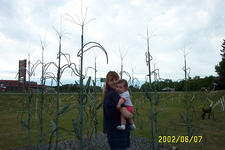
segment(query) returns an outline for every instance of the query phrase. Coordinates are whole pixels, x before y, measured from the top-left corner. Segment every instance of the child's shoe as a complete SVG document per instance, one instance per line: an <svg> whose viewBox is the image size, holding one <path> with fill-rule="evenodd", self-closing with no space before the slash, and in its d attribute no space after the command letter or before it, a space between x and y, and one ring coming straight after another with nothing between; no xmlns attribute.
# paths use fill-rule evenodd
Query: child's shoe
<svg viewBox="0 0 225 150"><path fill-rule="evenodd" d="M130 125L131 130L137 129L136 128L135 124L131 124L133 125Z"/></svg>
<svg viewBox="0 0 225 150"><path fill-rule="evenodd" d="M126 129L125 125L120 125L116 127L118 130L125 130Z"/></svg>

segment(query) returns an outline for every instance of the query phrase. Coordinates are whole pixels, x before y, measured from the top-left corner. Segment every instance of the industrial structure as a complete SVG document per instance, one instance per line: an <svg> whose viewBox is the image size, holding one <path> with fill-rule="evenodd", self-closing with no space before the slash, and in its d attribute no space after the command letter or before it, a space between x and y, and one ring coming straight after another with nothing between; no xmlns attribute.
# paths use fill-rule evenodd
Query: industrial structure
<svg viewBox="0 0 225 150"><path fill-rule="evenodd" d="M27 91L28 90L28 86L30 83L30 88L33 90L38 89L42 86L40 85L38 85L37 82L26 82L22 84L17 80L0 80L0 92L10 92L25 91L23 90Z"/></svg>
<svg viewBox="0 0 225 150"><path fill-rule="evenodd" d="M32 81L30 82L26 81L26 68L27 60L25 59L23 60L19 60L19 67L18 76L18 80L0 80L0 92L15 92L24 91L28 91L28 87L29 87L34 91L39 91L40 87L42 87L42 85L38 85L37 82L32 82Z"/></svg>

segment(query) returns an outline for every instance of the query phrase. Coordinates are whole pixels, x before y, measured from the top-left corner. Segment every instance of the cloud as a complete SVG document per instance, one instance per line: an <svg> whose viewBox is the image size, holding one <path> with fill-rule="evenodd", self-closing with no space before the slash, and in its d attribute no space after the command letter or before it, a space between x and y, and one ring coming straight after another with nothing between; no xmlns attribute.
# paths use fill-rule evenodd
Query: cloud
<svg viewBox="0 0 225 150"><path fill-rule="evenodd" d="M109 64L106 64L106 60L104 54L98 49L92 50L84 54L84 68L89 66L93 67L95 54L97 55L97 63L98 77L104 77L108 70L113 70L120 71L119 44L122 52L127 50L127 54L124 58L124 70L131 72L134 67L134 75L143 80L148 72L146 64L145 52L147 51L146 39L141 38L140 35L146 37L147 24L149 29L149 34L153 33L156 36L150 37L150 52L153 58L152 65L156 62L155 66L160 70L160 76L163 78L170 78L174 80L184 78L184 73L182 69L184 65L183 54L181 51L185 48L189 53L187 60L188 65L191 69L191 76L199 75L203 77L210 75L216 75L214 67L221 59L219 54L220 46L224 37L225 17L223 10L225 4L222 0L208 1L199 1L189 0L181 1L177 0L173 1L159 0L161 1L145 0L122 1L118 0L111 1L83 0L83 11L88 7L88 11L87 20L94 18L96 19L84 27L84 42L93 41L99 42L108 52L109 60ZM56 33L53 28L59 29L60 21L62 17L62 24L67 34L63 38L62 48L64 53L70 53L73 60L79 67L79 59L76 55L80 47L81 26L76 25L67 20L70 18L64 14L68 14L77 19L76 15L81 16L80 10L81 0L65 1L67 0L43 0L37 1L33 0L10 1L2 0L0 7L0 39L3 44L0 45L1 56L0 63L3 64L0 68L4 73L12 74L13 70L17 71L18 60L26 58L30 51L33 62L41 58L41 54L40 39L46 39L47 45L45 49L45 61L56 61L58 49L58 38ZM74 80L67 71L63 77L64 80ZM1 73L0 78L7 77ZM93 71L90 71L90 75L93 75Z"/></svg>

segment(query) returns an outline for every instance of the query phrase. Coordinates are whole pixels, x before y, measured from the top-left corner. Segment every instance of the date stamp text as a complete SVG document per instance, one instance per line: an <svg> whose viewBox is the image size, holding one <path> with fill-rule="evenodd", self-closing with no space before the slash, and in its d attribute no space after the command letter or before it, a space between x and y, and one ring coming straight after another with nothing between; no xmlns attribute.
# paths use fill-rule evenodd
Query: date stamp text
<svg viewBox="0 0 225 150"><path fill-rule="evenodd" d="M202 141L202 137L204 136L191 136L190 138L187 136L158 136L158 143L191 143L191 142L195 143L199 143Z"/></svg>

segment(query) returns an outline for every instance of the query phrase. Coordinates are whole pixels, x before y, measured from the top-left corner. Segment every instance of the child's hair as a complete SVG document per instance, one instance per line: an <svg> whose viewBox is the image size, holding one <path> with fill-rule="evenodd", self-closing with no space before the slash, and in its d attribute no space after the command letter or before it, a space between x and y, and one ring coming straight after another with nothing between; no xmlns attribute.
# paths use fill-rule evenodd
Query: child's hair
<svg viewBox="0 0 225 150"><path fill-rule="evenodd" d="M119 79L119 74L118 76L117 72L113 71L109 71L106 76L105 86L104 91L103 97L105 98L105 96L106 96L108 92L110 87L109 88L108 81L113 78L114 79Z"/></svg>
<svg viewBox="0 0 225 150"><path fill-rule="evenodd" d="M124 86L127 90L128 88L128 83L125 79L121 79L117 82L120 83L124 83Z"/></svg>

